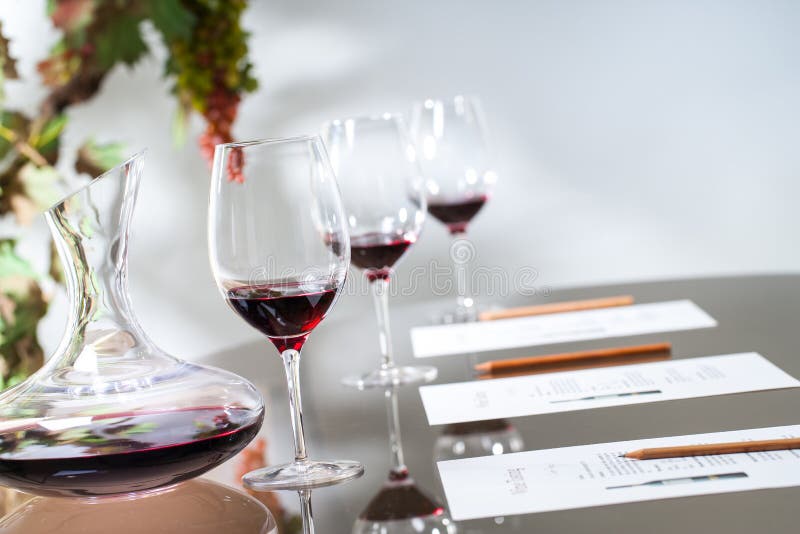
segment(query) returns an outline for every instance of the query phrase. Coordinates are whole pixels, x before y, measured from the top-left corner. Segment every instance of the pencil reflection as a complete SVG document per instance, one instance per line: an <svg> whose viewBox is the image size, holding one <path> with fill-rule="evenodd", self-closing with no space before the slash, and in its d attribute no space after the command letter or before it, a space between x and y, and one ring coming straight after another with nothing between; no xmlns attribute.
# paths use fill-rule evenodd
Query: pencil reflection
<svg viewBox="0 0 800 534"><path fill-rule="evenodd" d="M359 516L353 527L353 534L455 534L458 530L442 505L419 488L410 474L404 460L400 431L396 387L389 387L385 391L391 459L391 468L387 479Z"/></svg>

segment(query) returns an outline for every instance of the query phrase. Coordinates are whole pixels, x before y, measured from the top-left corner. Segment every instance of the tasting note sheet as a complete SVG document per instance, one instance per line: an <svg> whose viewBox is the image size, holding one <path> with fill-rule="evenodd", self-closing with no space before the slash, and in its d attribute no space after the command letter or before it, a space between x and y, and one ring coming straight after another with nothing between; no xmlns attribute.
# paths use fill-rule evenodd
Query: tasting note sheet
<svg viewBox="0 0 800 534"><path fill-rule="evenodd" d="M800 386L799 382L759 354L747 353L712 356L550 373L457 383L422 386L420 392L429 423L435 425L505 418L651 402L795 387Z"/></svg>
<svg viewBox="0 0 800 534"><path fill-rule="evenodd" d="M718 324L711 316L689 300L672 301L543 315L491 321L419 327L411 328L413 354L419 358L544 345L569 342L714 327Z"/></svg>
<svg viewBox="0 0 800 534"><path fill-rule="evenodd" d="M455 521L485 517L492 517L659 499L800 485L800 450L793 450L649 460L634 460L620 457L623 453L644 448L800 437L800 425L788 426L559 448L439 462L438 466L452 517Z"/></svg>

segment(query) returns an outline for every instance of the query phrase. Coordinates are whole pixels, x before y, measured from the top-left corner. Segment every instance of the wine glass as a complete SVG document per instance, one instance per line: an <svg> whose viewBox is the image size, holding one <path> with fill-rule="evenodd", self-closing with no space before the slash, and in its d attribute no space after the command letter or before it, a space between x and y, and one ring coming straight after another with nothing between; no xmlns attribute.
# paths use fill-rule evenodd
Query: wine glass
<svg viewBox="0 0 800 534"><path fill-rule="evenodd" d="M399 115L386 114L379 116L337 120L323 125L323 135L331 157L331 161L342 190L349 231L352 263L363 270L369 282L373 293L379 331L381 362L378 369L360 376L346 377L343 383L360 388L408 384L428 381L436 378L436 368L428 366L398 366L394 363L388 309L388 293L393 267L417 239L425 218L425 202L420 175L413 148L410 143L402 120Z"/></svg>
<svg viewBox="0 0 800 534"><path fill-rule="evenodd" d="M411 117L411 135L417 150L424 179L424 186L430 215L446 225L454 241L451 252L456 274L457 304L455 312L444 317L444 322L460 322L476 320L477 316L467 271L468 263L474 254L474 248L465 238L468 225L488 200L497 178L492 166L481 107L477 98L459 95L447 100L428 99L414 104Z"/></svg>
<svg viewBox="0 0 800 534"><path fill-rule="evenodd" d="M400 431L398 407L398 393L396 387L387 387L384 391L387 413L391 459L391 466L388 478L358 517L353 527L352 534L456 534L457 527L441 504L417 486L405 464Z"/></svg>
<svg viewBox="0 0 800 534"><path fill-rule="evenodd" d="M243 477L244 485L253 490L304 489L328 485L355 478L363 474L363 465L352 461L313 461L308 458L304 436L299 378L300 351L310 333L324 318L335 302L345 280L350 258L349 240L340 193L321 139L317 135L284 139L216 145L209 208L208 236L211 266L218 286L230 307L244 320L267 337L279 351L283 360L288 384L290 412L294 436L295 462L252 471Z"/></svg>
<svg viewBox="0 0 800 534"><path fill-rule="evenodd" d="M490 420L450 424L445 426L440 436L437 437L434 447L434 464L440 461L480 456L495 455L518 452L524 449L524 442L519 432L509 420L505 419Z"/></svg>

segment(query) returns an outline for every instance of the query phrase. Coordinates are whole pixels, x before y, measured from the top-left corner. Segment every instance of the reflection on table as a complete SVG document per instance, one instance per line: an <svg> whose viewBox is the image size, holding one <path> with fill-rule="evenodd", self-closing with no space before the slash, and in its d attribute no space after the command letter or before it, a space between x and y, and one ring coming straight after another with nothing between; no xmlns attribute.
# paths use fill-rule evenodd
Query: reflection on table
<svg viewBox="0 0 800 534"><path fill-rule="evenodd" d="M223 484L200 478L162 490L130 497L110 497L93 500L88 499L36 497L16 509L0 521L0 534L151 534L185 532L196 534L277 534L278 530L272 515L263 504L242 492Z"/></svg>
<svg viewBox="0 0 800 534"><path fill-rule="evenodd" d="M353 534L425 534L455 534L457 530L444 507L420 488L411 476L405 462L400 427L398 405L398 387L388 387L383 390L386 406L389 437L390 468L387 480L383 483L358 517L353 528Z"/></svg>
<svg viewBox="0 0 800 534"><path fill-rule="evenodd" d="M341 386L338 378L373 365L376 351L372 343L346 342L361 339L366 328L358 316L345 314L321 325L306 350L304 408L312 430L308 437L318 454L333 458L356 458L366 465L365 477L345 484L313 491L314 522L323 534L349 534L370 508L370 504L392 480L387 477L387 450L393 445L386 432L387 419L392 424L393 401L402 420L402 460L428 502L447 506L438 483L436 460L514 451L520 448L535 450L649 437L782 425L796 420L797 389L580 411L446 427L429 425L416 387L403 388L387 398L382 390L358 391ZM719 322L719 328L617 340L620 346L667 340L675 345L675 359L743 350L758 350L786 372L800 377L800 359L796 358L796 318L800 313L800 276L766 276L638 284L562 291L552 301L581 299L631 293L643 301L662 301L680 296L692 299ZM508 532L633 533L724 532L728 534L749 534L769 525L772 533L797 531L795 507L799 489L780 489L667 500L457 522L458 534ZM283 371L279 357L265 358L263 340L255 340L210 356L208 362L252 379L266 399L267 415L260 436L268 438L269 464L291 460L291 439ZM395 348L399 363L412 361L408 328L427 323L427 318L448 303L437 302L400 304L394 308ZM430 360L439 368L439 383L466 381L474 363L461 355ZM285 510L287 519L301 516L304 505L296 493L271 494ZM236 459L210 474L230 485L238 484ZM529 356L536 352L523 349L483 355L482 359ZM594 349L598 345L585 342L559 345L560 352ZM254 459L264 459L264 452L252 451ZM294 532L300 532L299 521L293 519ZM8 531L10 517L0 524ZM528 303L523 299L508 305Z"/></svg>

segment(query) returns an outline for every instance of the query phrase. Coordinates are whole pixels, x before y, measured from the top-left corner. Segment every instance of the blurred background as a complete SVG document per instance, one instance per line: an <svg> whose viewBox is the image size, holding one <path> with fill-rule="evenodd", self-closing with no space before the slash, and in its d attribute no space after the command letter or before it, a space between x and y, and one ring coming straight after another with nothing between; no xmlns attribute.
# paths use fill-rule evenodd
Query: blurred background
<svg viewBox="0 0 800 534"><path fill-rule="evenodd" d="M407 110L413 99L466 92L482 98L494 146L499 180L494 194L469 231L477 249L476 265L537 269L536 287L546 289L623 281L798 270L800 257L796 243L800 217L792 199L800 195L800 98L800 4L791 0L623 1L545 1L489 2L444 0L424 2L290 0L250 3L242 24L251 33L250 56L261 88L243 99L233 133L239 139L285 136L316 131L322 121L348 115ZM133 228L130 261L131 296L144 329L168 352L194 360L261 336L227 310L213 282L206 254L206 207L210 172L194 140L203 127L195 117L186 146L175 147L170 128L177 106L162 75L165 50L152 29L145 34L154 54L130 69L117 67L91 102L71 108L62 146L72 152L89 132L99 140L123 141L130 153L149 147L146 171ZM45 93L35 67L57 38L42 1L0 0L0 17L22 80L6 83L6 104L32 113ZM416 266L435 260L447 266L450 239L442 225L430 220L421 238L399 267L400 281ZM39 329L45 355L55 349L65 322L64 296L55 288L54 303ZM45 255L46 228L41 219L26 231L20 247L30 258ZM373 313L367 295L343 297L331 318ZM432 298L425 283L412 295L397 300ZM69 170L72 163L66 156L59 166Z"/></svg>

